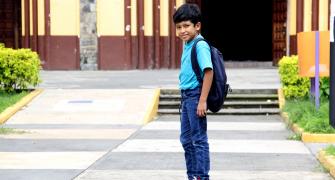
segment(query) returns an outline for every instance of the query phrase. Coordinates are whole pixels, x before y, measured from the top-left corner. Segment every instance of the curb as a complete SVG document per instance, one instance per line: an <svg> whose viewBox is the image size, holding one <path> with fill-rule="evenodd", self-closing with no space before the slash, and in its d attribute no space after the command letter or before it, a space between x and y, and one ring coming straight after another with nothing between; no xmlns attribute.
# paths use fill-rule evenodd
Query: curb
<svg viewBox="0 0 335 180"><path fill-rule="evenodd" d="M328 155L325 154L327 153L324 150L320 151L317 155L317 157L318 159L325 168L328 169L331 175L331 176L335 177L335 160L334 156Z"/></svg>
<svg viewBox="0 0 335 180"><path fill-rule="evenodd" d="M301 136L301 141L307 143L335 143L335 134L322 134L314 133L304 132L304 130L296 124L292 124L291 128L294 133L302 135ZM291 124L287 113L285 112L281 112L280 114L281 116L284 120L286 124Z"/></svg>
<svg viewBox="0 0 335 180"><path fill-rule="evenodd" d="M280 110L281 110L280 115L286 124L289 125L289 126L294 133L297 134L302 135L304 133L302 128L301 128L296 124L291 124L291 123L289 119L288 113L282 111L283 108L285 104L285 99L284 95L283 90L281 87L277 92L278 92L278 98Z"/></svg>
<svg viewBox="0 0 335 180"><path fill-rule="evenodd" d="M281 110L280 114L285 123L290 126L291 130L296 134L302 135L301 136L301 141L307 143L330 143L335 142L335 134L316 134L312 133L304 132L304 130L296 124L292 124L289 119L288 113L282 111ZM329 170L330 173L332 177L335 177L335 158L334 156L326 155L326 153L324 150L320 150L317 155L317 159L319 160L323 167L324 167ZM278 96L280 109L282 110L285 104L285 100L284 95L282 89L278 89Z"/></svg>
<svg viewBox="0 0 335 180"><path fill-rule="evenodd" d="M314 133L304 132L304 129L303 129L296 124L292 124L286 112L280 112L280 115L283 119L286 124L290 125L291 128L294 133L302 135L301 136L301 140L302 142L311 143L335 143L335 134L320 134Z"/></svg>
<svg viewBox="0 0 335 180"><path fill-rule="evenodd" d="M151 102L151 104L150 102L148 106L143 120L143 124L146 124L153 120L156 115L157 115L159 102L160 92L161 90L160 89L156 89L154 93L154 96Z"/></svg>
<svg viewBox="0 0 335 180"><path fill-rule="evenodd" d="M288 113L280 111L280 114L286 124L290 125L291 130L295 133L301 135L301 140L302 142L311 143L335 143L335 134L321 134L304 132L304 130L296 124L292 124L289 119ZM278 96L280 109L282 110L285 104L285 100L284 95L282 89L278 89Z"/></svg>
<svg viewBox="0 0 335 180"><path fill-rule="evenodd" d="M277 90L278 96L279 106L280 110L282 110L285 104L285 100L284 93L282 88L281 88Z"/></svg>
<svg viewBox="0 0 335 180"><path fill-rule="evenodd" d="M301 128L296 124L291 124L290 119L289 121L288 113L284 112L280 112L280 114L286 124L290 125L291 130L296 134L298 134L302 135L304 133L302 128Z"/></svg>
<svg viewBox="0 0 335 180"><path fill-rule="evenodd" d="M0 124L2 124L4 123L12 116L23 107L27 105L30 101L42 92L43 92L43 89L36 89L25 96L19 101L15 104L11 106L6 109L1 113L0 114Z"/></svg>

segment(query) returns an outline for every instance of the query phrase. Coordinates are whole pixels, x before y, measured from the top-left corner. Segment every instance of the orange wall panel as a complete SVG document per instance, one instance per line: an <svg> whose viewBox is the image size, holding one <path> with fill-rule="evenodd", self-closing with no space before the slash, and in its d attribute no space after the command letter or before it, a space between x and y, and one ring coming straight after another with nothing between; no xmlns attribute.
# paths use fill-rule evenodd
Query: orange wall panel
<svg viewBox="0 0 335 180"><path fill-rule="evenodd" d="M314 77L315 75L315 55L316 51L315 49L316 43L315 45L316 39L316 33L317 32L314 31L310 32L302 32L298 33L298 49L299 71L299 75L305 77ZM321 77L324 76L329 76L329 62L330 48L329 39L330 35L329 31L323 31L319 33L320 37L319 38L319 70L319 74Z"/></svg>

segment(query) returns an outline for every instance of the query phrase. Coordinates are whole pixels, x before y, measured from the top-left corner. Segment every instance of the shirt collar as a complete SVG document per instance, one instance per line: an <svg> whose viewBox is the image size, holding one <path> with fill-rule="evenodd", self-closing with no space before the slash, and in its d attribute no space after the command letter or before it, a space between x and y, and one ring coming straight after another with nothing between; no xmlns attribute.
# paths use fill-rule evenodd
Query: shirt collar
<svg viewBox="0 0 335 180"><path fill-rule="evenodd" d="M193 40L188 43L185 43L186 46L192 46L195 40L201 38L202 38L204 37L200 34L198 34Z"/></svg>

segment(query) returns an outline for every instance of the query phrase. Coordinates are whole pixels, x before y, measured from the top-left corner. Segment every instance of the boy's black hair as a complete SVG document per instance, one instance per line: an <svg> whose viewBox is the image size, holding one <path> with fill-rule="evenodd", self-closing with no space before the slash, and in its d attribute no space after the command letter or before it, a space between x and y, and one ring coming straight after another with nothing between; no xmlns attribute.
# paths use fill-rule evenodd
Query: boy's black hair
<svg viewBox="0 0 335 180"><path fill-rule="evenodd" d="M181 5L174 14L173 16L173 20L175 24L178 23L183 22L181 21L186 21L190 20L194 25L199 22L201 22L201 12L199 8L196 4L191 4L188 3Z"/></svg>

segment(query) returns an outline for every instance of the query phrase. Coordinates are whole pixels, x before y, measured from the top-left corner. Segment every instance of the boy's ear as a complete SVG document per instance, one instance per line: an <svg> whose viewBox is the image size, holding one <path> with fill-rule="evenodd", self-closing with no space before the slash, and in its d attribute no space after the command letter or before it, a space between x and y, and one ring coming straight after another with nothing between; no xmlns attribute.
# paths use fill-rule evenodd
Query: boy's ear
<svg viewBox="0 0 335 180"><path fill-rule="evenodd" d="M195 29L199 31L200 31L201 27L201 22L197 22L195 25Z"/></svg>

